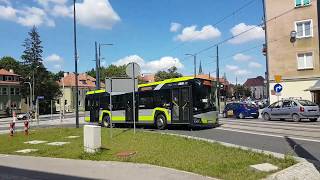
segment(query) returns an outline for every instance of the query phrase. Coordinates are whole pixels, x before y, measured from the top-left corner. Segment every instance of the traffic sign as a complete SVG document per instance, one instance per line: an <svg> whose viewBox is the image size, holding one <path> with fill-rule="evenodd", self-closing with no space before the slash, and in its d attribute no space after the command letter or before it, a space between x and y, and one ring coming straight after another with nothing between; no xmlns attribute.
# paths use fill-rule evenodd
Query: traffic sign
<svg viewBox="0 0 320 180"><path fill-rule="evenodd" d="M129 77L134 78L140 75L140 71L141 71L140 67L137 63L133 62L132 62L128 64L126 68L126 73Z"/></svg>
<svg viewBox="0 0 320 180"><path fill-rule="evenodd" d="M41 100L39 99L44 99L44 96L37 96L37 99Z"/></svg>
<svg viewBox="0 0 320 180"><path fill-rule="evenodd" d="M274 90L276 93L280 93L283 89L282 85L281 84L278 84L274 85Z"/></svg>
<svg viewBox="0 0 320 180"><path fill-rule="evenodd" d="M276 83L280 83L282 79L282 76L280 75L276 75L274 76L275 80Z"/></svg>

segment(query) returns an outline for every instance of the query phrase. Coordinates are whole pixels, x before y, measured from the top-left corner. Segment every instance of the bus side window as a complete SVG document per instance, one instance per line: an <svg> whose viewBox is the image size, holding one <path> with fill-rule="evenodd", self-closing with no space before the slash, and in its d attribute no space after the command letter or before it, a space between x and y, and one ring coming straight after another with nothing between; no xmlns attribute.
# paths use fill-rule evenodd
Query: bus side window
<svg viewBox="0 0 320 180"><path fill-rule="evenodd" d="M156 92L154 96L154 105L157 107L169 107L170 105L170 101L171 97L170 97L171 95L169 90L163 90Z"/></svg>
<svg viewBox="0 0 320 180"><path fill-rule="evenodd" d="M154 105L153 92L141 92L139 95L139 108L142 109L153 109L154 107Z"/></svg>

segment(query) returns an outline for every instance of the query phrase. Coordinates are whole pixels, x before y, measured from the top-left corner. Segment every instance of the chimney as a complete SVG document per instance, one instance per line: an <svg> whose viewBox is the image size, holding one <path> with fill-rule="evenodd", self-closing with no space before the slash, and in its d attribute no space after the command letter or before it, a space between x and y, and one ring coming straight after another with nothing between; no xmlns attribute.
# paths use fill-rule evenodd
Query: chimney
<svg viewBox="0 0 320 180"><path fill-rule="evenodd" d="M14 73L14 70L12 69L9 70L10 73Z"/></svg>
<svg viewBox="0 0 320 180"><path fill-rule="evenodd" d="M65 77L69 75L69 72L64 72L64 77Z"/></svg>

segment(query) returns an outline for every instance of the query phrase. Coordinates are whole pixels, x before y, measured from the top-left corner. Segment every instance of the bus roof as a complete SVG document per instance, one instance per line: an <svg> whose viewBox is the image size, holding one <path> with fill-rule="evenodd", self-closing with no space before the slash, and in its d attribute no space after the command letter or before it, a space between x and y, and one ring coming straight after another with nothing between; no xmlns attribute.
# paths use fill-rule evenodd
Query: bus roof
<svg viewBox="0 0 320 180"><path fill-rule="evenodd" d="M187 81L193 79L206 79L206 78L190 76L184 76L184 77L168 79L161 81L138 85L139 88L144 87L155 86L161 84L165 84L179 82ZM91 94L102 93L107 92L104 90L92 90L94 91L89 91L85 94L87 95Z"/></svg>
<svg viewBox="0 0 320 180"><path fill-rule="evenodd" d="M102 90L97 90L89 91L85 94L87 95L99 93L103 93L107 91L104 89L100 89Z"/></svg>
<svg viewBox="0 0 320 180"><path fill-rule="evenodd" d="M163 84L167 84L171 83L180 82L187 81L193 79L204 79L212 81L214 79L210 79L198 76L197 77L191 76L183 76L185 77L176 78L168 79L161 81L144 84L141 84L138 86L139 88L144 87L154 86L156 85Z"/></svg>

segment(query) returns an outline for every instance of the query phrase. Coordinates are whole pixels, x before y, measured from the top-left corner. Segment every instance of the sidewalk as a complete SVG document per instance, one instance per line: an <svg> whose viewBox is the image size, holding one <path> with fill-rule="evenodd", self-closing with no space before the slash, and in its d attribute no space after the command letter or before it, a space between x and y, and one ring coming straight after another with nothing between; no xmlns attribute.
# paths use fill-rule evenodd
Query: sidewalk
<svg viewBox="0 0 320 180"><path fill-rule="evenodd" d="M140 180L144 179L161 180L163 179L168 180L212 180L213 178L206 177L199 175L182 171L150 165L120 162L98 161L78 160L64 159L40 157L19 156L13 155L0 155L0 179L97 179L120 180Z"/></svg>

